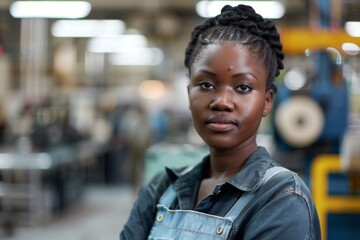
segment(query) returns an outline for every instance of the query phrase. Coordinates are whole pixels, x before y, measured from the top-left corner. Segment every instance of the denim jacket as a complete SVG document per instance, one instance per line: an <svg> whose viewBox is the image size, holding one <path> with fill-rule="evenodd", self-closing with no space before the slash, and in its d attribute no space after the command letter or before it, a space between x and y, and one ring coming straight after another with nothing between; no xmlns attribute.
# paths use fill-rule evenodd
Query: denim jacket
<svg viewBox="0 0 360 240"><path fill-rule="evenodd" d="M178 196L177 200L173 202L170 208L175 209L194 210L217 216L224 216L243 193L257 188L267 169L279 165L272 161L264 148L260 147L252 154L240 171L225 182L216 186L213 192L203 199L195 206L198 189L205 173L209 167L209 156L205 157L202 162L197 165L190 171L185 174L180 174L181 170L174 170L168 169L154 178L147 186L143 188L134 204L128 220L120 234L120 240L137 240L146 239L153 225L157 210L156 206L165 189L172 183ZM300 177L292 173L280 173L260 189L252 200L234 221L228 239L290 239L295 240L320 239L320 227L316 209L309 190Z"/></svg>

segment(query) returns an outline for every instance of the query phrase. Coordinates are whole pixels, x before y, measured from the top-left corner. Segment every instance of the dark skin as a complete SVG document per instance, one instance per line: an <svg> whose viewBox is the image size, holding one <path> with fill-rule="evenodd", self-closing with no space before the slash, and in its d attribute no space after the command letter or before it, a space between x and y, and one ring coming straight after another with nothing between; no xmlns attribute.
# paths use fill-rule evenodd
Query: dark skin
<svg viewBox="0 0 360 240"><path fill-rule="evenodd" d="M232 43L212 44L206 47L196 58L191 67L190 76L190 83L188 87L189 107L192 114L195 129L210 148L210 168L207 175L202 181L198 192L197 203L212 192L216 185L223 182L241 170L246 160L257 148L256 135L262 118L268 115L272 110L274 91L266 88L268 74L267 70L254 53L252 53L244 46Z"/></svg>

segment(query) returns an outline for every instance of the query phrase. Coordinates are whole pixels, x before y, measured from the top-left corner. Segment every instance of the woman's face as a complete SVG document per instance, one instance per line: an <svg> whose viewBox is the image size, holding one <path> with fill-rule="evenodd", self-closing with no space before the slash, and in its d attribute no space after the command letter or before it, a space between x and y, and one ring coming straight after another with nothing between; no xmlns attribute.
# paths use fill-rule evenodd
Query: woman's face
<svg viewBox="0 0 360 240"><path fill-rule="evenodd" d="M263 65L254 54L248 51L245 46L228 43L226 44L213 44L206 47L197 57L191 67L190 82L188 89L189 101L189 107L192 114L194 126L198 133L211 148L218 149L230 149L240 147L249 144L256 144L255 137L260 123L263 116L267 116L271 110L272 106L273 94L272 90L266 91L266 84L268 73Z"/></svg>

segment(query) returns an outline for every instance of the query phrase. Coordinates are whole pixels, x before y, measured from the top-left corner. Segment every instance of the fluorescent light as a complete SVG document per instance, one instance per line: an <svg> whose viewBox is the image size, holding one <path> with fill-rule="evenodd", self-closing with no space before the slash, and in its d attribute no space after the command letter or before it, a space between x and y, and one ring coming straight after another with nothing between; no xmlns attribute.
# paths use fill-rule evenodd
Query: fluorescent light
<svg viewBox="0 0 360 240"><path fill-rule="evenodd" d="M353 21L349 21L345 23L345 31L351 36L356 37L360 37L360 22Z"/></svg>
<svg viewBox="0 0 360 240"><path fill-rule="evenodd" d="M58 20L51 26L51 32L53 36L58 37L89 37L108 36L119 35L123 33L125 29L125 23L120 20Z"/></svg>
<svg viewBox="0 0 360 240"><path fill-rule="evenodd" d="M163 53L161 49L155 48L130 48L118 53L112 53L109 57L109 62L114 65L125 65L130 66L128 65L137 66L152 66L157 65L161 63L163 59Z"/></svg>
<svg viewBox="0 0 360 240"><path fill-rule="evenodd" d="M109 37L101 37L93 38L88 41L87 48L88 52L99 53L111 53L109 56L109 62L114 65L129 65L146 66L157 65L161 63L163 59L163 53L161 49L155 48L147 48L147 40L145 36L138 34L127 34L123 35Z"/></svg>
<svg viewBox="0 0 360 240"><path fill-rule="evenodd" d="M93 38L89 40L87 45L87 49L89 52L100 53L109 53L120 52L124 51L129 48L141 48L146 47L147 43L147 40L145 36L138 34L130 34L126 35L122 35L110 37L103 37Z"/></svg>
<svg viewBox="0 0 360 240"><path fill-rule="evenodd" d="M16 1L9 6L10 13L13 17L18 18L81 18L85 17L90 13L91 9L91 4L85 1Z"/></svg>
<svg viewBox="0 0 360 240"><path fill-rule="evenodd" d="M256 12L265 18L274 19L278 19L283 16L285 12L285 8L282 3L275 1L207 1L199 1L196 5L196 10L198 14L202 17L213 17L219 14L223 6L227 5L236 6L240 4L248 5L253 7Z"/></svg>

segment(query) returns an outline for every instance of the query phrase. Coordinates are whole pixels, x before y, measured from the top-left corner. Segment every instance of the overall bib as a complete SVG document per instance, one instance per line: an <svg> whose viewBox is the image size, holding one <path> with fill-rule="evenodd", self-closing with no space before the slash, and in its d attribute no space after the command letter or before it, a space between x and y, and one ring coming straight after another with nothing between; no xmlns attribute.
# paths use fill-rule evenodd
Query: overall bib
<svg viewBox="0 0 360 240"><path fill-rule="evenodd" d="M254 196L259 188L264 184L272 177L276 174L283 171L289 171L288 169L281 167L272 167L266 171L266 172L260 183L258 188L252 191L246 192L243 194L224 217L217 216L191 210L172 210L168 208L176 198L176 193L171 184L160 198L159 204L157 206L157 212L154 224L149 235L148 240L214 240L227 239L234 220Z"/></svg>

